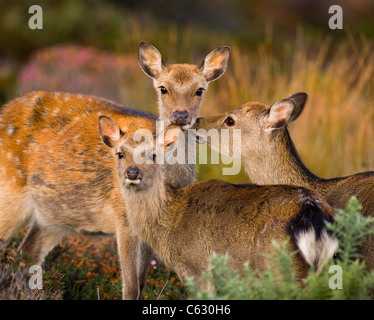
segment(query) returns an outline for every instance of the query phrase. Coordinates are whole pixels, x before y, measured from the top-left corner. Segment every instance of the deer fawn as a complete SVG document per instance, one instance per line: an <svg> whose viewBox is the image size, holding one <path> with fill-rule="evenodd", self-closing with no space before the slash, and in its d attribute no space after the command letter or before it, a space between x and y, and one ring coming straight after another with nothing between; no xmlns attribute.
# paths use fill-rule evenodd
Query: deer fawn
<svg viewBox="0 0 374 320"><path fill-rule="evenodd" d="M76 94L39 92L33 92L10 102L1 109L0 114L0 238L9 239L18 228L29 222L31 226L20 248L31 255L33 263L41 264L45 256L55 245L62 235L85 232L115 233L117 240L124 286L123 296L127 299L134 299L138 298L146 277L151 252L139 243L136 236L130 231L126 216L126 208L114 167L115 163L110 151L102 144L98 134L98 119L101 114L106 114L114 118L124 132L129 132L144 128L155 132L157 116L126 108L104 99ZM141 67L163 88L167 88L168 93L159 88L159 98L160 119L168 123L172 122L181 126L192 125L198 115L203 93L209 82L214 80L225 72L229 52L227 48L219 48L209 54L205 59L201 67L185 64L175 64L164 66L160 53L151 45L141 41L139 45L139 59ZM166 167L166 181L173 187L188 185L193 181L194 170L188 169L189 175L184 174L183 165Z"/></svg>
<svg viewBox="0 0 374 320"><path fill-rule="evenodd" d="M328 234L325 228L325 220L330 221L334 210L316 193L303 187L279 186L235 185L217 180L199 182L183 188L171 188L165 180L164 166L156 163L157 155L154 151L153 140L144 149L140 149L140 142L136 142L133 133L123 133L118 125L108 117L102 115L99 120L101 137L104 143L111 148L116 159L116 169L123 196L126 201L128 221L137 236L153 249L156 254L179 275L182 281L191 276L198 277L208 265L208 258L213 252L230 254L233 266L240 271L244 262L250 259L252 267L261 270L265 269L264 253L274 253L271 244L272 240L282 241L290 235L292 242L289 248L300 249L303 259L299 256L295 259L296 271L299 278L306 274L306 264L314 266L320 271L325 260L332 257L338 246L337 240ZM174 142L177 129L170 127L166 129L165 146ZM133 157L136 151L144 152L145 163L141 164Z"/></svg>
<svg viewBox="0 0 374 320"><path fill-rule="evenodd" d="M363 207L362 213L367 216L374 216L374 200L373 196L374 184L374 172L365 172L341 178L329 179L319 178L308 170L300 159L288 130L288 125L298 117L302 112L307 99L307 93L301 92L292 95L269 106L256 102L247 103L237 110L217 116L199 118L196 122L195 129L204 129L208 131L213 128L218 129L240 129L242 138L241 160L252 182L262 185L269 184L285 184L301 186L318 191L333 208L344 208L351 196L356 196ZM373 241L368 241L364 246L360 248L360 252L365 259L367 265L370 269L374 268L374 245ZM230 148L224 148L220 150L230 156ZM209 139L208 144L217 145L215 141Z"/></svg>

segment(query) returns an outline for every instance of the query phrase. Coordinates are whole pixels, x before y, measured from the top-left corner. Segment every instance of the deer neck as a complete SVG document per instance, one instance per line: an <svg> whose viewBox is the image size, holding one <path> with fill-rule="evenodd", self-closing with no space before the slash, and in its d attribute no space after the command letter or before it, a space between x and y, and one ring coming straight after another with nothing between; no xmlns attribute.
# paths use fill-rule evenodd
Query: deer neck
<svg viewBox="0 0 374 320"><path fill-rule="evenodd" d="M296 185L305 187L314 188L316 183L319 178L309 171L302 162L296 150L296 149L287 129L280 134L275 135L272 139L276 139L267 150L266 155L262 155L256 159L250 154L246 156L246 159L253 159L261 165L251 164L246 161L243 161L246 170L252 182L263 185L268 184L279 184Z"/></svg>
<svg viewBox="0 0 374 320"><path fill-rule="evenodd" d="M168 199L169 195L172 191L167 185L162 175L154 177L154 182L151 187L146 190L137 190L134 188L124 188L123 193L125 198L127 209L127 215L130 225L139 237L144 241L148 243L153 247L155 243L159 243L157 239L162 239L164 234L167 232L168 220L167 208L169 203Z"/></svg>
<svg viewBox="0 0 374 320"><path fill-rule="evenodd" d="M195 178L195 173L196 169L194 164L196 160L196 143L194 137L188 137L191 135L190 131L184 131L184 137L180 137L178 141L178 147L173 151L174 157L177 157L177 162L171 164L165 161L164 170L165 174L166 182L170 187L175 188L181 188L192 184Z"/></svg>
<svg viewBox="0 0 374 320"><path fill-rule="evenodd" d="M179 153L177 158L180 163L169 164L167 160L164 167L164 169L166 179L166 183L173 188L181 188L192 184L195 178L195 166L194 162L196 161L196 149L195 147L196 143L194 138L189 138L190 132L188 131L184 131L184 139L182 136L178 143L184 143L181 148L177 147L173 152L175 157ZM180 141L182 139L185 141Z"/></svg>

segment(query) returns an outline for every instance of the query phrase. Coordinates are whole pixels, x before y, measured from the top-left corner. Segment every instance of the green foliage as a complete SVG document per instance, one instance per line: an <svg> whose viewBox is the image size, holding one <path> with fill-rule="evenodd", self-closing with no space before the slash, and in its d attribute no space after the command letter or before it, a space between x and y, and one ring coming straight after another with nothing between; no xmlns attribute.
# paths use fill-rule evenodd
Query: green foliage
<svg viewBox="0 0 374 320"><path fill-rule="evenodd" d="M347 208L343 210L339 210L335 217L335 223L326 225L339 240L340 245L337 259L326 264L322 272L318 274L313 270L309 270L307 277L300 282L296 280L295 272L292 266L292 257L298 252L288 252L287 247L288 240L282 243L273 243L276 254L267 258L279 265L279 269L272 269L268 267L266 272L261 274L255 270L250 269L249 263L245 263L242 274L237 273L229 266L229 255L213 255L210 260L210 267L197 282L192 278L186 283L193 299L247 299L264 300L277 299L288 300L292 299L311 300L331 300L370 299L374 284L374 271L368 271L364 262L359 260L358 247L366 242L368 237L374 233L374 219L370 217L363 217L360 212L361 207L356 198L352 197L349 202ZM342 273L342 289L336 288L338 284L337 275L341 267Z"/></svg>
<svg viewBox="0 0 374 320"><path fill-rule="evenodd" d="M349 261L350 258L359 258L360 256L357 250L360 244L364 243L365 238L374 234L374 229L372 226L374 221L374 217L363 217L360 213L362 207L356 198L352 197L349 202L348 207L344 210L338 210L339 212L335 217L336 223L328 223L328 228L336 234L340 241L338 253L341 257L341 261Z"/></svg>

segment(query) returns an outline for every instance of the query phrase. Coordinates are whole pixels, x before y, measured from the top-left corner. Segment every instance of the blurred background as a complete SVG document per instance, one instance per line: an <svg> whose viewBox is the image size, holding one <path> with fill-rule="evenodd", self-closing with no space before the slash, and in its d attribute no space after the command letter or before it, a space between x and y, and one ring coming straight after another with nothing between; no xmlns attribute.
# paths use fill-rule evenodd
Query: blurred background
<svg viewBox="0 0 374 320"><path fill-rule="evenodd" d="M52 1L38 0L31 2L43 8L43 30L30 30L28 26L30 2L22 0L0 0L0 99L2 103L33 90L54 90L85 93L104 97L134 108L156 112L156 96L150 79L140 70L137 60L137 44L142 40L150 42L160 50L166 62L184 62L200 64L206 54L218 46L227 45L232 49L228 72L209 87L202 109L202 114L215 114L234 109L248 101L255 100L270 104L296 91L308 91L310 98L304 113L292 126L292 135L303 160L318 176L329 177L351 174L355 172L374 168L374 108L372 104L374 93L373 69L374 1L370 0L268 0L264 1L184 0L126 0L56 0ZM220 165L200 165L198 180L216 177L235 182L249 182L244 174L222 177ZM330 5L339 4L343 10L343 30L330 30L328 26Z"/></svg>

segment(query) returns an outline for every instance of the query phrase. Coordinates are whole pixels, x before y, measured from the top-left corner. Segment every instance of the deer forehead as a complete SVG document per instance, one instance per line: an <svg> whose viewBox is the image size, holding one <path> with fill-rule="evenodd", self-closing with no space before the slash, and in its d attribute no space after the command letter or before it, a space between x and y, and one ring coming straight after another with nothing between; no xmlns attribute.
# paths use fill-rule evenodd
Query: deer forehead
<svg viewBox="0 0 374 320"><path fill-rule="evenodd" d="M253 115L258 115L269 109L270 107L262 103L258 102L249 102L241 106L240 110L244 111L246 113L244 114Z"/></svg>
<svg viewBox="0 0 374 320"><path fill-rule="evenodd" d="M136 133L130 133L124 136L121 140L119 144L119 148L127 153L133 153L136 148L140 147L144 150L145 149L152 149L153 151L154 142L154 138L146 132L142 132L141 128L137 133L140 134L138 137Z"/></svg>
<svg viewBox="0 0 374 320"><path fill-rule="evenodd" d="M203 74L200 70L196 65L184 64L173 64L175 65L170 65L164 68L157 79L157 82L160 86L164 83L169 85L171 87L191 87L200 86L205 88L207 82Z"/></svg>

